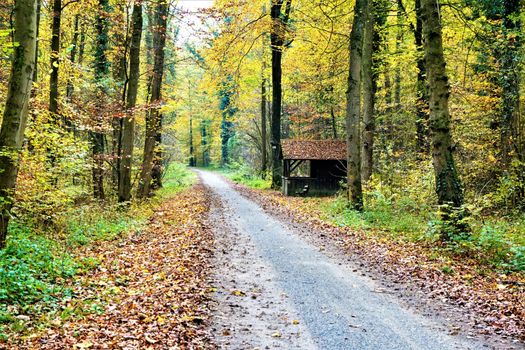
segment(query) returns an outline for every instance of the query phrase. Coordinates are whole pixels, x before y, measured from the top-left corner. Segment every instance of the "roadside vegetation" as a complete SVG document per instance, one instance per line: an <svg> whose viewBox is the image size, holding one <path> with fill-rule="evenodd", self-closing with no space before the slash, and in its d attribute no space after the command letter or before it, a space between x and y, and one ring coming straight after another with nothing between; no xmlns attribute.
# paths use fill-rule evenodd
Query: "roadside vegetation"
<svg viewBox="0 0 525 350"><path fill-rule="evenodd" d="M297 197L290 200L301 205L303 209L315 212L323 220L340 227L346 227L364 232L371 237L396 241L400 240L419 243L437 252L460 260L466 258L486 269L493 269L502 273L517 272L525 272L525 216L518 211L497 211L490 213L485 210L472 208L470 216L466 220L472 231L467 235L459 233L440 219L438 209L429 204L428 196L432 197L432 183L426 185L419 183L413 187L404 188L402 192L375 178L367 185L364 211L357 211L348 206L347 198L344 192L331 197ZM238 165L219 171L235 183L261 190L270 190L271 183L245 166ZM444 243L440 238L443 230L450 230L452 240ZM419 190L426 187L427 191Z"/></svg>
<svg viewBox="0 0 525 350"><path fill-rule="evenodd" d="M124 209L122 205L89 201L78 206L70 207L66 211L55 216L53 220L46 225L35 223L31 218L19 217L13 220L6 248L0 251L0 339L7 341L10 333L23 333L27 324L37 327L44 326L57 317L63 320L73 317L81 317L86 314L99 312L105 308L103 304L87 302L72 309L64 308L64 303L75 298L76 293L75 286L72 282L101 264L98 256L84 253L90 247L121 239L132 233L139 235L147 226L148 219L160 205L181 191L190 187L196 181L196 175L181 164L171 164L165 175L165 186L150 200L134 203L131 208Z"/></svg>

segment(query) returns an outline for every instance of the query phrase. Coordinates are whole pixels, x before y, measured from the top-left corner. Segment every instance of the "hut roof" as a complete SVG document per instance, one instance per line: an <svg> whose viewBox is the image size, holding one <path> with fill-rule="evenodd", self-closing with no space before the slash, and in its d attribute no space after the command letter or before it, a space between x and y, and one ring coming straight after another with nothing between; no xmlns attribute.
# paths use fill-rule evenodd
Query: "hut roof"
<svg viewBox="0 0 525 350"><path fill-rule="evenodd" d="M346 141L340 140L305 140L287 139L282 141L282 149L283 159L296 160L346 160Z"/></svg>

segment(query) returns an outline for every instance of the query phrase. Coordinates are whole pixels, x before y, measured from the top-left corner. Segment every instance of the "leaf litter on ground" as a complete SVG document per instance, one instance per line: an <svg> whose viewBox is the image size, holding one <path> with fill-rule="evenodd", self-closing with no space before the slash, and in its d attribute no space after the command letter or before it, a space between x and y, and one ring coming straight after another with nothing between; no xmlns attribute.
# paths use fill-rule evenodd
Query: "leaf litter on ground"
<svg viewBox="0 0 525 350"><path fill-rule="evenodd" d="M203 186L196 185L167 200L150 219L146 229L142 233L133 232L119 240L97 244L89 247L80 253L86 257L96 258L100 262L97 267L72 281L73 296L62 303L62 314L58 314L47 324L38 328L28 327L24 334L13 335L6 344L0 344L5 349L136 349L202 349L213 348L210 338L208 323L210 312L208 307L209 295L208 276L210 272L209 260L212 253L213 236L206 223L209 207L209 198ZM74 316L64 317L69 309Z"/></svg>

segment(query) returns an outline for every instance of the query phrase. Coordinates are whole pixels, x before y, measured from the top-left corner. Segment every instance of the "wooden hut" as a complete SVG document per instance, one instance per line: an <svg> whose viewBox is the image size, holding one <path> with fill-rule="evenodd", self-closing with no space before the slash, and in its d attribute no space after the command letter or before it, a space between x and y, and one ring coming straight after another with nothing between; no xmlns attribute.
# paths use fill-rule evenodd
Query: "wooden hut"
<svg viewBox="0 0 525 350"><path fill-rule="evenodd" d="M346 142L341 140L303 140L287 139L282 141L283 179L282 190L284 194L289 196L304 195L318 196L327 195L331 195L340 190L341 182L345 180L346 176Z"/></svg>

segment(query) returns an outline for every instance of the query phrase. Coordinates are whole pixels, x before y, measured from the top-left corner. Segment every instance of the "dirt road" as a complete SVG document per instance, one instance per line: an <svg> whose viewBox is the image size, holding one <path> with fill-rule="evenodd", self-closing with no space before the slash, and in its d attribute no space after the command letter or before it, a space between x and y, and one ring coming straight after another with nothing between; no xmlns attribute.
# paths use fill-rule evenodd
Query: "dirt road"
<svg viewBox="0 0 525 350"><path fill-rule="evenodd" d="M211 220L218 247L215 259L216 273L213 281L216 287L214 333L217 344L223 349L412 349L479 349L487 346L468 339L450 335L446 327L429 316L423 316L383 290L379 284L344 262L329 258L318 248L305 242L288 225L265 213L259 205L242 196L217 174L199 171L202 181L213 194Z"/></svg>

